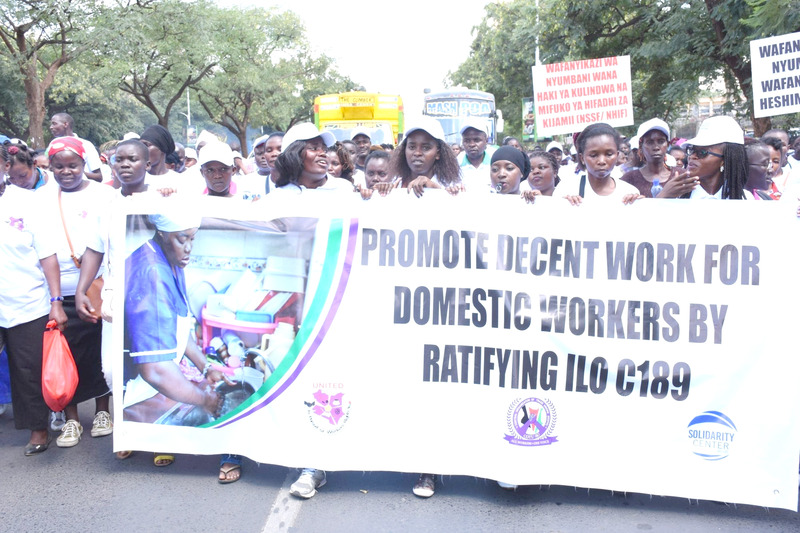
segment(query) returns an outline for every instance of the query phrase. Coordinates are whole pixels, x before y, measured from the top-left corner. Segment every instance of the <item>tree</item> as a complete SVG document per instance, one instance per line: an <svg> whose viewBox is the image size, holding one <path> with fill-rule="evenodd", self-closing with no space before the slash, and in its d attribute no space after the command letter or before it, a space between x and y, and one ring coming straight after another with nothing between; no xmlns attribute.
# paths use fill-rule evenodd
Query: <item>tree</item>
<svg viewBox="0 0 800 533"><path fill-rule="evenodd" d="M91 20L100 10L100 5L94 0L47 0L43 1L27 0L1 0L0 7L2 22L0 26L0 40L4 46L3 53L15 66L22 78L29 121L25 133L32 141L34 147L44 147L43 126L45 119L45 92L53 83L59 69L90 47L90 32L85 30L86 22Z"/></svg>
<svg viewBox="0 0 800 533"><path fill-rule="evenodd" d="M226 42L217 42L217 48L226 52L220 56L220 62L198 86L198 99L203 108L214 121L226 128L236 136L243 147L247 146L247 128L253 124L266 124L280 128L288 128L311 109L314 96L321 92L347 90L351 85L348 80L340 78L331 67L331 60L324 56L317 58L310 58L302 24L292 12L274 14L262 9L224 10L220 15L229 31L226 35L233 38Z"/></svg>
<svg viewBox="0 0 800 533"><path fill-rule="evenodd" d="M75 131L82 137L90 140L97 146L110 139L120 139L128 131L142 132L145 126L152 123L152 114L130 95L119 90L115 81L98 77L87 77L85 72L91 72L91 66L84 63L83 58L80 57L62 68L52 86L46 93L46 107L50 116L58 112L68 112L75 120Z"/></svg>
<svg viewBox="0 0 800 533"><path fill-rule="evenodd" d="M28 124L28 117L26 109L22 104L25 100L25 92L21 74L12 60L6 55L0 53L0 77L3 81L0 85L0 132L9 136L23 139L27 138Z"/></svg>
<svg viewBox="0 0 800 533"><path fill-rule="evenodd" d="M749 56L749 40L764 36L754 26L767 19L776 33L796 32L798 16L789 14L781 19L761 0L711 0L688 2L684 0L540 0L538 9L526 0L513 0L507 3L487 5L487 18L477 27L471 55L451 77L457 83L483 84L482 89L493 92L504 105L519 106L520 98L530 95L530 71L538 39L544 63L627 54L631 56L635 116L648 118L656 116L669 120L676 118L680 110L696 100L701 88L700 79L723 78L732 101L747 105L752 115ZM754 121L757 135L768 127L769 119ZM796 3L789 0L775 0L785 4L789 10L797 10ZM515 113L510 113L511 127L516 126Z"/></svg>
<svg viewBox="0 0 800 533"><path fill-rule="evenodd" d="M96 66L102 69L102 75L118 80L119 89L131 95L155 115L158 123L167 128L172 109L182 98L186 90L195 86L213 70L228 51L214 48L220 36L229 31L218 16L220 11L206 0L157 0L135 11L112 11L104 27L105 45L95 58Z"/></svg>

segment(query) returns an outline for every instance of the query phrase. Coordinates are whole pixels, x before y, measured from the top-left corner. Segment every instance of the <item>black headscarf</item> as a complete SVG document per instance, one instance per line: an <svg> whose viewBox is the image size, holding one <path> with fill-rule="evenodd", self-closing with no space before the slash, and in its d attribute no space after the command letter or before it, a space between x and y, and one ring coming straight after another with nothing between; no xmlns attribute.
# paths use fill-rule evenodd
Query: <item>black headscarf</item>
<svg viewBox="0 0 800 533"><path fill-rule="evenodd" d="M529 159L523 152L516 148L509 146L502 146L495 151L490 162L493 163L503 160L512 162L522 172L521 181L527 179L531 169Z"/></svg>
<svg viewBox="0 0 800 533"><path fill-rule="evenodd" d="M141 141L147 141L154 145L162 152L168 155L175 151L175 144L171 134L167 129L160 125L152 125L145 129L140 138Z"/></svg>

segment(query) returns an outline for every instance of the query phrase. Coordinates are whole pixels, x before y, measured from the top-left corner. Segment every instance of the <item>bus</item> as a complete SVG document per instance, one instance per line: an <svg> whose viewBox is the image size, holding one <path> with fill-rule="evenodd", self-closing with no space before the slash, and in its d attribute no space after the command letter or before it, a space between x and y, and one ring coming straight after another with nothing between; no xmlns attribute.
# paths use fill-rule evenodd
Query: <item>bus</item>
<svg viewBox="0 0 800 533"><path fill-rule="evenodd" d="M343 93L322 95L314 99L314 122L318 129L330 131L340 141L351 139L351 131L358 126L369 129L372 144L390 144L397 145L399 136L404 130L404 114L402 98L398 95L390 95L357 91Z"/></svg>
<svg viewBox="0 0 800 533"><path fill-rule="evenodd" d="M480 117L485 119L487 127L489 144L497 144L498 140L497 135L503 131L502 111L496 109L494 94L465 88L453 88L436 92L430 92L426 89L423 114L436 118L442 125L448 143L461 143L460 130L465 120L469 117Z"/></svg>

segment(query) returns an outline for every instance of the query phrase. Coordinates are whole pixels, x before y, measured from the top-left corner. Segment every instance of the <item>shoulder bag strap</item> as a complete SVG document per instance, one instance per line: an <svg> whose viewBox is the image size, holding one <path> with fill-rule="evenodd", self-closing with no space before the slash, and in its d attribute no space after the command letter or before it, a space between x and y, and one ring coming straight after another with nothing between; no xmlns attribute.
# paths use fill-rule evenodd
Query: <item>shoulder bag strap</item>
<svg viewBox="0 0 800 533"><path fill-rule="evenodd" d="M62 224L69 248L70 248L71 258L77 269L81 267L81 263L75 255L73 246L70 239L64 215L63 210L61 199L62 190L59 185L58 200L59 208Z"/></svg>

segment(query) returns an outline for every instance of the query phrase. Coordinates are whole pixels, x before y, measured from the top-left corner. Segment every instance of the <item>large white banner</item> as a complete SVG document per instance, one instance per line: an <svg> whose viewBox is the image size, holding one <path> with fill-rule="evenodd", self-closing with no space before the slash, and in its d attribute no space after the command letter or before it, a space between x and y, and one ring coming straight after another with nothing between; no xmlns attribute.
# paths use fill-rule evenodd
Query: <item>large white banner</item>
<svg viewBox="0 0 800 533"><path fill-rule="evenodd" d="M800 112L800 32L750 41L754 115L758 118Z"/></svg>
<svg viewBox="0 0 800 533"><path fill-rule="evenodd" d="M305 192L293 203L268 197L246 207L229 200L186 206L176 199L127 204L127 213L178 213L188 208L204 214L189 259L184 258L186 306L199 321L189 338L202 349L228 340L228 372L237 385L220 388L225 400L221 414L168 398L169 384L155 382L157 395L144 399L134 381L153 374L144 363L131 364L131 346L146 332L115 304L114 341L118 355L114 370L115 448L207 454L239 453L261 462L336 470L373 470L472 475L519 484L557 484L755 504L797 510L799 367L796 340L798 288L798 223L793 206L782 202L709 202L642 200L628 207L602 201L573 208L561 199L544 198L529 206L516 197L427 194L421 200L401 192L368 201L331 202L328 195ZM116 220L115 289L132 306L137 267L132 258L155 232L134 215ZM199 379L186 362L178 379Z"/></svg>

